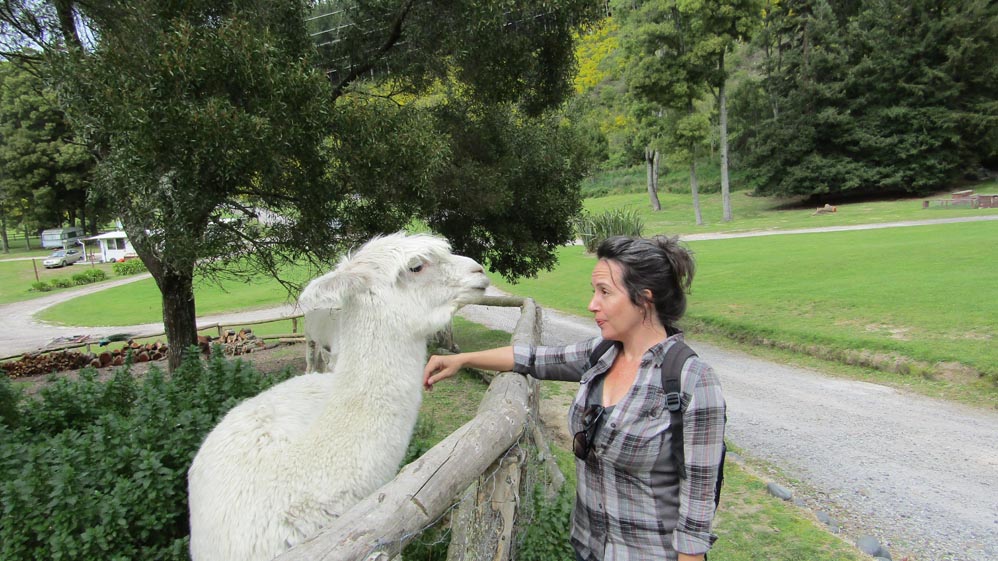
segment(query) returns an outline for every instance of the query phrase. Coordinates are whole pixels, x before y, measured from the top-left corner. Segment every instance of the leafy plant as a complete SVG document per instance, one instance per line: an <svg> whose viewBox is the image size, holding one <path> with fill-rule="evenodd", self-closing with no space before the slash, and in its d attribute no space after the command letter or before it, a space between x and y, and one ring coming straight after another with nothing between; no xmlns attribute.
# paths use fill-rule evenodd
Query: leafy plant
<svg viewBox="0 0 998 561"><path fill-rule="evenodd" d="M584 213L576 222L576 232L588 252L595 253L600 244L606 239L617 235L634 236L641 236L644 226L643 220L639 216L637 211L633 209L628 210L614 209L597 214Z"/></svg>
<svg viewBox="0 0 998 561"><path fill-rule="evenodd" d="M111 265L116 276L125 276L137 274L147 271L145 264L139 259L132 259L121 262L117 262Z"/></svg>
<svg viewBox="0 0 998 561"><path fill-rule="evenodd" d="M68 288L73 286L76 284L71 278L65 277L55 278L51 279L50 283L53 288Z"/></svg>
<svg viewBox="0 0 998 561"><path fill-rule="evenodd" d="M264 376L239 360L229 362L218 352L205 364L192 351L170 379L154 367L141 382L133 378L128 367L118 370L110 381L100 382L94 370L85 370L78 381L59 379L29 399L11 390L9 383L0 386L0 539L0 558L11 561L41 559L136 559L187 560L188 540L186 472L203 437L231 407L289 375Z"/></svg>
<svg viewBox="0 0 998 561"><path fill-rule="evenodd" d="M32 283L31 288L32 291L42 292L46 292L50 291L54 288L45 281L36 281Z"/></svg>
<svg viewBox="0 0 998 561"><path fill-rule="evenodd" d="M72 277L73 282L77 285L81 285L90 284L106 280L107 274L102 269L88 269L80 273L73 274Z"/></svg>
<svg viewBox="0 0 998 561"><path fill-rule="evenodd" d="M574 498L574 486L563 485L558 494L552 499L545 497L543 485L536 485L533 490L533 510L530 521L527 525L522 546L518 557L524 561L562 561L576 557L570 542L570 519Z"/></svg>

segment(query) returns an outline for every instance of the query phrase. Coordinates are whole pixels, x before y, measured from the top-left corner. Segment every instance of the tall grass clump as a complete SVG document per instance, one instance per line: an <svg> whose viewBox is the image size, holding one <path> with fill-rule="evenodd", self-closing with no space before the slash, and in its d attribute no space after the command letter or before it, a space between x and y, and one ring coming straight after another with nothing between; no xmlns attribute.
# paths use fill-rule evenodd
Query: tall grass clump
<svg viewBox="0 0 998 561"><path fill-rule="evenodd" d="M588 253L594 253L602 242L608 238L621 235L628 236L641 236L645 225L635 209L614 209L598 214L584 213L576 222L576 231Z"/></svg>
<svg viewBox="0 0 998 561"><path fill-rule="evenodd" d="M205 364L194 351L170 378L154 367L141 381L134 378L127 367L118 370L110 381L99 381L95 370L83 370L78 381L59 378L30 398L12 389L6 377L0 379L0 559L11 561L46 559L148 559L187 561L189 537L186 472L204 436L232 406L290 375L263 375L244 362L226 360L219 351Z"/></svg>

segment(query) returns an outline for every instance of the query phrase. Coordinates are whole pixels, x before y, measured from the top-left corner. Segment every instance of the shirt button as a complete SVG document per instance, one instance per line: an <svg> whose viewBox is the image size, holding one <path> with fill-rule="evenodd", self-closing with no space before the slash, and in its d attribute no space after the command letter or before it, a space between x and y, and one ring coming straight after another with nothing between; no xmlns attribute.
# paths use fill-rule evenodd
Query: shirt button
<svg viewBox="0 0 998 561"><path fill-rule="evenodd" d="M611 423L611 428L616 428L616 423Z"/></svg>

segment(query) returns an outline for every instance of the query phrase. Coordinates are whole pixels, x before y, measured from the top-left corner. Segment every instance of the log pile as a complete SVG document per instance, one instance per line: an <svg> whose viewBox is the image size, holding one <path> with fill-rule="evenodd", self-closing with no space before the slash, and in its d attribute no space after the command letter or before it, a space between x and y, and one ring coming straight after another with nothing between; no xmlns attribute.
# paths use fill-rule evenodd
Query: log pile
<svg viewBox="0 0 998 561"><path fill-rule="evenodd" d="M264 340L258 338L250 328L243 328L238 331L230 330L223 334L216 340L209 343L222 345L224 353L228 356L233 356L252 353L256 350L264 348L266 344Z"/></svg>
<svg viewBox="0 0 998 561"><path fill-rule="evenodd" d="M141 363L166 359L168 352L168 344L159 341L141 344L129 339L122 348L95 353L89 352L61 351L48 353L32 353L26 354L16 361L10 361L0 364L0 371L4 371L9 378L13 378L76 370L86 367L102 368L121 366L125 364L128 353L132 352L134 362ZM206 356L210 355L213 345L221 345L225 355L230 356L249 354L266 346L265 340L258 338L248 327L237 331L229 330L220 337L198 336L198 345L202 353Z"/></svg>
<svg viewBox="0 0 998 561"><path fill-rule="evenodd" d="M4 371L9 378L15 378L83 368L90 363L92 355L69 351L45 354L33 353L23 355L21 359L0 364L0 370Z"/></svg>

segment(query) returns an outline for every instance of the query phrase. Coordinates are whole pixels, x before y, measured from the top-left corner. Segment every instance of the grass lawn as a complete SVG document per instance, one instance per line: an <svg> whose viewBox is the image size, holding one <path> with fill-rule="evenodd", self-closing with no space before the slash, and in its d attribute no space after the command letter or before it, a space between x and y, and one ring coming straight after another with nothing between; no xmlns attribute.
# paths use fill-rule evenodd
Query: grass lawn
<svg viewBox="0 0 998 561"><path fill-rule="evenodd" d="M960 217L998 215L998 209L940 208L922 209L917 201L911 200L864 202L839 205L837 213L812 216L814 209L774 209L774 199L746 197L743 192L732 193L733 222L721 222L722 211L720 194L701 194L701 208L705 222L705 226L696 226L693 219L694 215L689 194L671 194L659 195L663 210L657 214L650 209L647 194L621 194L586 200L584 206L590 212L596 214L614 209L635 210L644 223L644 235L664 233L670 235L726 232L724 233L828 227L850 225Z"/></svg>
<svg viewBox="0 0 998 561"><path fill-rule="evenodd" d="M57 289L47 292L31 291L32 284L37 280L50 282L54 279L61 278L67 279L92 267L104 270L109 280L117 279L112 269L112 264L77 264L60 268L46 269L42 264L42 259L38 258L33 264L31 260L0 260L0 304L22 301L53 294L62 289ZM46 257L52 252L46 251L42 257Z"/></svg>
<svg viewBox="0 0 998 561"><path fill-rule="evenodd" d="M951 363L995 376L998 372L998 357L992 350L998 327L998 302L992 297L998 278L998 247L993 242L998 232L998 222L978 222L875 230L774 236L690 242L697 259L698 269L688 314L688 323L701 323L736 339L746 334L799 344L801 350L816 344L845 352L861 350L931 363ZM560 249L558 267L513 286L493 276L499 288L532 297L542 305L586 316L594 258L577 246ZM972 374L954 379L939 377L939 385L969 386L971 393L985 391L993 401L998 395L995 385Z"/></svg>
<svg viewBox="0 0 998 561"><path fill-rule="evenodd" d="M15 257L40 257L48 254L51 250L42 248L40 237L29 237L28 242L30 249L26 246L24 236L15 237L8 230L8 253L0 253L0 259Z"/></svg>
<svg viewBox="0 0 998 561"><path fill-rule="evenodd" d="M81 326L122 326L158 322L162 321L161 295L152 278L74 299L44 310L37 316L44 321ZM237 280L224 281L220 286L211 282L195 280L195 296L198 316L245 310L257 309L280 305L290 301L287 291L280 283L270 277L260 276L248 282ZM288 272L288 278L303 279L311 275L304 269Z"/></svg>
<svg viewBox="0 0 998 561"><path fill-rule="evenodd" d="M645 235L665 233L670 235L704 233L794 229L971 216L998 215L998 208L986 209L972 209L960 207L933 207L923 210L920 199L900 199L841 204L832 198L825 202L837 206L837 213L812 216L814 207L800 208L797 200L747 196L747 191L735 191L731 195L733 222L722 222L722 204L720 192L700 193L701 210L705 224L696 226L687 176L678 172L670 174L660 183L660 202L663 210L656 213L651 210L645 187L644 169L633 168L597 176L592 187L611 193L604 196L587 198L584 202L585 210L595 214L615 209L636 210L645 225ZM982 193L998 193L998 180L971 187ZM664 187L670 185L678 190L673 193L664 191ZM949 198L948 193L938 196Z"/></svg>

